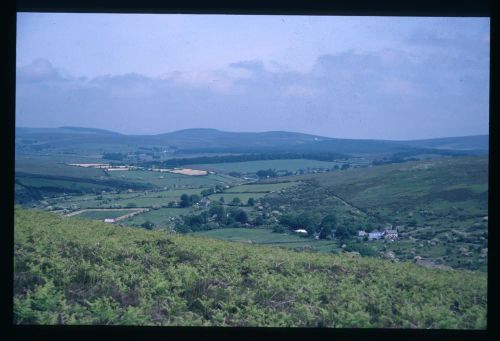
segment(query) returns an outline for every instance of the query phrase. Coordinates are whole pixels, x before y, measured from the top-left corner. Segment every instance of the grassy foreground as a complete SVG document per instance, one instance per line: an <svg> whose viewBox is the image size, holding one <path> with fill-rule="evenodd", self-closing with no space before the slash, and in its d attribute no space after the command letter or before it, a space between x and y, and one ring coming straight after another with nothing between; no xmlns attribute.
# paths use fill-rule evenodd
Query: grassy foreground
<svg viewBox="0 0 500 341"><path fill-rule="evenodd" d="M171 235L164 232L108 225L100 222L60 217L54 214L15 208L14 320L15 324L94 324L161 325L359 327L388 328L440 328L479 329L486 328L486 275L478 272L421 268L409 263L391 263L383 260L323 254L300 253L269 247L227 242L200 237Z"/></svg>

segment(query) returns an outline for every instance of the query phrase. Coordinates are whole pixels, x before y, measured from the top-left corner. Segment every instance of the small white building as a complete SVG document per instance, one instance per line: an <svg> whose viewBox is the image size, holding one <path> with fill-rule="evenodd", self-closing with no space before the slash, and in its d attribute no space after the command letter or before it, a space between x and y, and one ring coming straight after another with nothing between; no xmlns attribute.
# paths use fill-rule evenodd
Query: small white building
<svg viewBox="0 0 500 341"><path fill-rule="evenodd" d="M114 223L115 221L115 219L111 218L108 218L104 219L104 222L107 223Z"/></svg>
<svg viewBox="0 0 500 341"><path fill-rule="evenodd" d="M359 231L358 232L358 237L364 237L368 234L363 230Z"/></svg>
<svg viewBox="0 0 500 341"><path fill-rule="evenodd" d="M371 240L377 240L382 238L384 234L384 232L377 231L373 231L368 233L368 238Z"/></svg>
<svg viewBox="0 0 500 341"><path fill-rule="evenodd" d="M396 240L398 238L398 234L397 230L387 229L389 230L385 230L384 234L384 238L387 239L392 240Z"/></svg>
<svg viewBox="0 0 500 341"><path fill-rule="evenodd" d="M200 204L206 207L208 207L209 206L211 202L209 198L208 197L204 197L200 200Z"/></svg>
<svg viewBox="0 0 500 341"><path fill-rule="evenodd" d="M293 231L296 233L303 234L308 234L308 232L304 229L297 229Z"/></svg>

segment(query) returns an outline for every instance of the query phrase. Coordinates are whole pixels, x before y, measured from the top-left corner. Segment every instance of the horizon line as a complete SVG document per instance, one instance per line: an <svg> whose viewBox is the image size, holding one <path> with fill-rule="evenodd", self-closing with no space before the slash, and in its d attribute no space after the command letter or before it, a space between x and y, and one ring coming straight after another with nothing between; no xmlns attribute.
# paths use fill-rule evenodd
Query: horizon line
<svg viewBox="0 0 500 341"><path fill-rule="evenodd" d="M413 141L427 140L451 138L472 137L485 136L489 136L489 132L481 134L444 136L424 138L406 139L394 139L372 138L363 138L341 137L331 137L322 135L318 135L311 133L294 131L280 130L252 131L232 131L222 130L215 128L198 127L179 129L166 132L158 133L131 134L114 131L109 129L92 127L74 126L43 127L15 126L15 129L21 128L28 129L57 129L72 128L107 131L109 132L126 136L154 136L174 133L189 130L212 130L224 133L264 133L283 132L288 133L301 134L330 139L347 140L365 140L388 141L398 142Z"/></svg>

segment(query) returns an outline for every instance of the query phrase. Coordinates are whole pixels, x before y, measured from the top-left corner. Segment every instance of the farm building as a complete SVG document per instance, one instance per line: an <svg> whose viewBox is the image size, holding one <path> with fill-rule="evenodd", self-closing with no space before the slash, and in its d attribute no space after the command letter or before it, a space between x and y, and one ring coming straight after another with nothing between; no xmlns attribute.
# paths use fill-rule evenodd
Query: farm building
<svg viewBox="0 0 500 341"><path fill-rule="evenodd" d="M296 233L303 234L307 234L308 232L304 229L297 229L293 231Z"/></svg>
<svg viewBox="0 0 500 341"><path fill-rule="evenodd" d="M368 234L363 230L359 231L358 232L358 237L364 237Z"/></svg>
<svg viewBox="0 0 500 341"><path fill-rule="evenodd" d="M104 219L104 222L107 223L114 223L115 221L116 220L111 218L108 218Z"/></svg>
<svg viewBox="0 0 500 341"><path fill-rule="evenodd" d="M394 240L398 238L398 234L397 230L385 230L384 235L384 237L385 239Z"/></svg>
<svg viewBox="0 0 500 341"><path fill-rule="evenodd" d="M209 198L208 197L204 197L200 200L199 204L200 202L200 205L207 207L209 206L211 202Z"/></svg>
<svg viewBox="0 0 500 341"><path fill-rule="evenodd" d="M381 239L383 237L384 233L384 232L377 231L373 231L368 233L368 237L370 240Z"/></svg>

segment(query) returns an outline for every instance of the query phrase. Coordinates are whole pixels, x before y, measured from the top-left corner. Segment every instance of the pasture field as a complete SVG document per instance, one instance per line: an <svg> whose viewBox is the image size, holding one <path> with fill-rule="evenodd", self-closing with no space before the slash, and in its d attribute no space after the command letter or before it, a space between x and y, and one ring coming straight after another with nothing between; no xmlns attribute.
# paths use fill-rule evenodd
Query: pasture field
<svg viewBox="0 0 500 341"><path fill-rule="evenodd" d="M194 232L193 235L238 242L242 242L259 244L294 249L300 249L307 248L313 251L326 252L334 252L339 250L338 242L333 241L321 240L317 240L301 237L302 236L286 233L273 233L271 229L265 228L225 228L223 229L217 229L206 231Z"/></svg>
<svg viewBox="0 0 500 341"><path fill-rule="evenodd" d="M81 213L75 216L78 217L88 219L101 220L108 219L112 219L131 213L137 211L135 210L122 210L118 211L86 211Z"/></svg>
<svg viewBox="0 0 500 341"><path fill-rule="evenodd" d="M169 218L173 218L182 215L186 215L194 212L194 208L159 208L161 209L151 210L149 212L145 212L130 218L120 221L121 224L130 225L140 225L147 221L153 222L156 226L161 226L165 227L170 225Z"/></svg>
<svg viewBox="0 0 500 341"><path fill-rule="evenodd" d="M229 173L230 172L251 173L255 173L260 170L265 169L286 170L291 172L295 172L303 168L303 170L317 168L332 168L336 165L340 165L342 163L322 161L303 159L284 159L280 160L265 160L241 162L225 163L203 164L185 166L194 169L210 170L212 171Z"/></svg>
<svg viewBox="0 0 500 341"><path fill-rule="evenodd" d="M224 199L224 203L228 204L229 203L236 197L240 199L242 203L246 204L248 199L252 197L256 200L261 198L265 196L267 193L263 192L257 193L253 193L248 192L244 193L218 193L210 195L209 196L210 200L217 201L219 201L222 196Z"/></svg>
<svg viewBox="0 0 500 341"><path fill-rule="evenodd" d="M243 193L247 192L252 193L265 193L278 191L297 185L297 182L291 182L287 182L265 183L266 184L254 183L245 185L235 186L225 191L225 193Z"/></svg>
<svg viewBox="0 0 500 341"><path fill-rule="evenodd" d="M152 184L157 187L174 189L177 188L197 188L214 186L218 184L229 184L241 182L241 180L227 175L211 174L204 176L193 176L164 172L163 173L151 171L123 171L119 172L110 172L110 177L116 179L126 181Z"/></svg>
<svg viewBox="0 0 500 341"><path fill-rule="evenodd" d="M60 192L67 191L95 191L108 190L112 188L109 186L86 182L81 182L65 180L51 179L25 176L21 176L16 179L23 185L28 186L35 188L44 188L48 187L57 188Z"/></svg>
<svg viewBox="0 0 500 341"><path fill-rule="evenodd" d="M83 178L105 178L105 172L101 169L88 168L71 166L70 166L65 163L72 163L73 158L59 157L56 155L45 156L35 155L16 155L15 166L15 170L16 172L41 175L60 176ZM82 159L86 162L89 162L88 159ZM77 159L81 161L81 157Z"/></svg>
<svg viewBox="0 0 500 341"><path fill-rule="evenodd" d="M138 207L150 207L156 205L165 205L172 201L179 201L181 195L186 194L190 195L195 194L200 195L201 189L197 188L193 189L172 190L155 192L151 191L114 194L103 194L98 196L94 195L74 196L68 199L60 198L57 202L61 204L71 205L72 204L79 206L81 208L100 208L115 205L127 206L129 204L134 204ZM99 197L103 199L96 199Z"/></svg>

